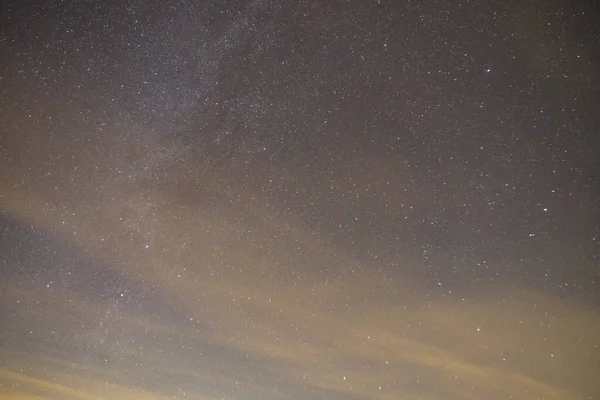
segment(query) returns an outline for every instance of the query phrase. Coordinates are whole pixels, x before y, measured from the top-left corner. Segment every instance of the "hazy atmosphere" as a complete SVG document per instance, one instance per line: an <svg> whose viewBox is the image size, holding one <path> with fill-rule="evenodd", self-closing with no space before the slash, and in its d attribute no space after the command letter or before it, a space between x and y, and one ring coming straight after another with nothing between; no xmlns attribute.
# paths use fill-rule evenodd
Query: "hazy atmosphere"
<svg viewBox="0 0 600 400"><path fill-rule="evenodd" d="M600 37L598 7L579 1L229 1L125 1L2 1L0 25L0 398L10 400L188 399L193 400L321 400L596 399L600 397Z"/></svg>

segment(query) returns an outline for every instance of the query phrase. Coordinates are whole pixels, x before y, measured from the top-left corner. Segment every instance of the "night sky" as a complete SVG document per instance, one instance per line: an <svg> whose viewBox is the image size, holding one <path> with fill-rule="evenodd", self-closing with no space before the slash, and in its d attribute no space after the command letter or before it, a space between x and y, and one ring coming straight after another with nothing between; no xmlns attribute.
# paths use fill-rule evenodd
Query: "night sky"
<svg viewBox="0 0 600 400"><path fill-rule="evenodd" d="M268 0L13 1L1 1L0 33L0 398L10 400L190 399L205 400L314 400L600 399L600 9L591 2L550 0L514 1Z"/></svg>

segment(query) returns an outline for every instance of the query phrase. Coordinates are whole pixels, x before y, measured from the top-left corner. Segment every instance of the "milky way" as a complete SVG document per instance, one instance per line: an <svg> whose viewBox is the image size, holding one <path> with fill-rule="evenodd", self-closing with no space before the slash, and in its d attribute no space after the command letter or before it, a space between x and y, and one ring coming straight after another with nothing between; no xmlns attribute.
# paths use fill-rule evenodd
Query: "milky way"
<svg viewBox="0 0 600 400"><path fill-rule="evenodd" d="M549 2L279 1L179 1L68 2L17 1L2 2L0 49L0 394L3 399L328 399L593 399L600 396L600 315L598 289L600 278L600 113L600 34L597 9L584 2Z"/></svg>

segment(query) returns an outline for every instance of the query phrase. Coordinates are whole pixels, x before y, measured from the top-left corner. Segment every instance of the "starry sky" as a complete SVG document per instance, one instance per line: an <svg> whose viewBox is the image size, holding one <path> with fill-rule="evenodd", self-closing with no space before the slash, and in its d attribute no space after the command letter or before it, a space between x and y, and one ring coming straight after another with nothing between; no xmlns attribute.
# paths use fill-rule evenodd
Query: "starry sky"
<svg viewBox="0 0 600 400"><path fill-rule="evenodd" d="M600 11L589 2L551 0L545 1L235 0L7 1L0 3L0 398L10 400L192 399L201 400L280 400L597 399L600 395L600 90Z"/></svg>

